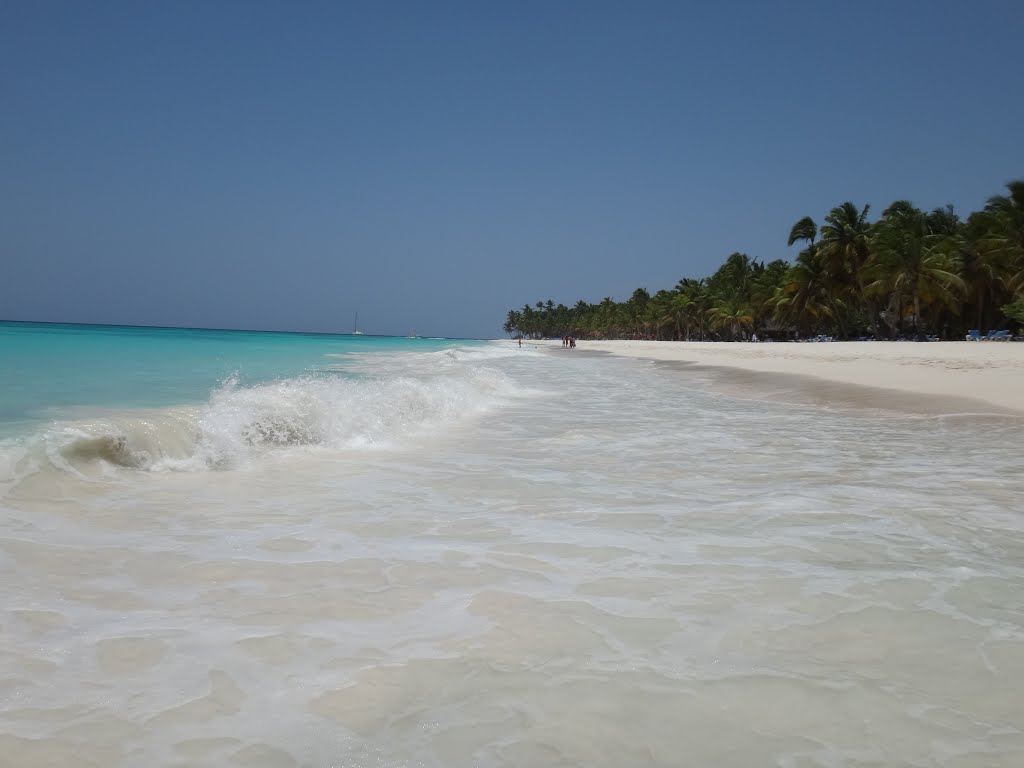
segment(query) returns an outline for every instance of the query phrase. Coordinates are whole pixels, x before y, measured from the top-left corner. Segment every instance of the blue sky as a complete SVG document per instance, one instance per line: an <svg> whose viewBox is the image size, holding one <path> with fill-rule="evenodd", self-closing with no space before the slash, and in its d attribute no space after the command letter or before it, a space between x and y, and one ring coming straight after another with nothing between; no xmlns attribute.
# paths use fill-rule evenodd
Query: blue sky
<svg viewBox="0 0 1024 768"><path fill-rule="evenodd" d="M796 256L784 244L791 223L807 214L817 219L846 199L880 210L899 197L929 208L950 203L966 214L1024 172L1019 37L1024 25L1024 2L927 1L890 3L370 2L3 3L0 14L0 318L348 332L355 312L368 333L497 336L507 309L547 298L568 303L672 287L679 278L706 276L735 250L766 260Z"/></svg>

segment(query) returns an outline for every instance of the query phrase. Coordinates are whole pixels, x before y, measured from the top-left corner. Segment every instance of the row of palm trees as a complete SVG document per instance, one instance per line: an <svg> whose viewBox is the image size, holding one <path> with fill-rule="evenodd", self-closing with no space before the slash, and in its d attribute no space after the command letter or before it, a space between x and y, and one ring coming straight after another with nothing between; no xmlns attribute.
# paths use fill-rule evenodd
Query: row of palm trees
<svg viewBox="0 0 1024 768"><path fill-rule="evenodd" d="M870 206L858 207L848 201L830 210L820 226L810 217L801 218L790 230L788 244L802 247L792 264L779 259L766 264L734 252L712 276L701 279L683 278L674 288L651 294L639 288L623 303L607 297L595 304L581 300L571 307L549 301L509 311L503 330L518 337L576 336L688 340L699 339L739 340L757 334L764 338L789 338L825 335L843 338L963 338L968 327L985 332L1024 323L1024 180L1007 184L1008 194L991 197L983 208L962 220L950 206L926 212L901 199L889 205L877 221L869 221Z"/></svg>

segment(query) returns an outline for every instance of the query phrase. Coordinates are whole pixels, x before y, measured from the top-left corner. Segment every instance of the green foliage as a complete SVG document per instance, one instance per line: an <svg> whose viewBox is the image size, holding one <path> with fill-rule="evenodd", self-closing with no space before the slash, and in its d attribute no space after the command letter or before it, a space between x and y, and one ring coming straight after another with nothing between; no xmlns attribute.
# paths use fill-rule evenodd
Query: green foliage
<svg viewBox="0 0 1024 768"><path fill-rule="evenodd" d="M956 253L958 242L948 236L931 233L927 216L911 206L894 211L891 205L876 228L873 240L873 261L868 273L876 279L866 286L866 293L887 296L891 305L896 304L901 320L904 298L912 308L915 333L921 334L925 307L941 308L945 307L955 312L959 307L959 299L966 291L966 285L959 275L960 267Z"/></svg>
<svg viewBox="0 0 1024 768"><path fill-rule="evenodd" d="M817 226L812 218L808 216L803 218L794 224L791 229L787 243L788 246L792 246L796 241L805 241L809 244L813 244L818 232Z"/></svg>
<svg viewBox="0 0 1024 768"><path fill-rule="evenodd" d="M802 218L789 229L788 245L805 244L793 264L777 259L766 264L743 253L732 253L715 273L704 279L682 278L673 289L658 290L653 296L644 288L637 288L628 300L620 303L607 296L595 305L580 299L571 309L550 299L509 312L503 329L512 336L541 337L564 336L690 340L741 340L756 332L760 337L781 339L812 335L896 337L910 332L962 339L967 327L987 331L1012 319L1024 324L1024 180L1007 184L1008 194L990 197L984 209L961 220L950 205L925 213L905 199L891 203L876 222L868 221L869 207L846 202L828 211L820 230L811 217Z"/></svg>
<svg viewBox="0 0 1024 768"><path fill-rule="evenodd" d="M754 318L750 306L744 303L739 298L731 297L718 302L709 312L709 317L713 328L720 331L724 331L732 339L742 338L743 331L753 326Z"/></svg>
<svg viewBox="0 0 1024 768"><path fill-rule="evenodd" d="M1014 320L1024 326L1024 299L1020 299L1020 300L1004 306L1001 309L1005 316Z"/></svg>

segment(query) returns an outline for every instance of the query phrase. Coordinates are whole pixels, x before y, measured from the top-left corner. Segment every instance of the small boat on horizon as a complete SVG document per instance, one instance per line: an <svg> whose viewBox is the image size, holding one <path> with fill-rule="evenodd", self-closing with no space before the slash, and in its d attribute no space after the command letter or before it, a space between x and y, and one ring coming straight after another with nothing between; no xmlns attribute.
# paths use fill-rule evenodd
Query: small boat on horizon
<svg viewBox="0 0 1024 768"><path fill-rule="evenodd" d="M358 312L355 313L354 327L353 331L351 335L364 335L363 331L359 330L358 325Z"/></svg>

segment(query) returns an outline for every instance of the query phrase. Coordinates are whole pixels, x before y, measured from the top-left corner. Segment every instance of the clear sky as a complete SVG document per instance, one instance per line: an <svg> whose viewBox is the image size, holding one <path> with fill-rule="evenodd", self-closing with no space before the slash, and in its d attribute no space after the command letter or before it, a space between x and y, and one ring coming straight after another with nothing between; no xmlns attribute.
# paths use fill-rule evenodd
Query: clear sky
<svg viewBox="0 0 1024 768"><path fill-rule="evenodd" d="M968 213L1024 172L1024 85L1021 48L1024 6L1020 0L887 2L372 2L0 2L0 318L349 332L356 310L367 333L498 336L507 309L548 297L568 304L672 287L682 276L707 276L734 250L766 260L796 256L784 245L790 225L805 214L818 219L843 200L872 204L876 212L898 197L928 208L949 203Z"/></svg>

